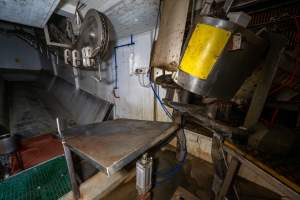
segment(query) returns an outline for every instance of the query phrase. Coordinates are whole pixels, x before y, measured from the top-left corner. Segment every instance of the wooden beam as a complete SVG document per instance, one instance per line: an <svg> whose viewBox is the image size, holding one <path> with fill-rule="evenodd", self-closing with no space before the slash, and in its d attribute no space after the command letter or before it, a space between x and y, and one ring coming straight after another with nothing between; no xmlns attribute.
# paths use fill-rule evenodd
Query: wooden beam
<svg viewBox="0 0 300 200"><path fill-rule="evenodd" d="M221 188L216 198L216 200L224 200L229 191L232 187L237 174L240 166L240 164L239 160L234 157L232 157L231 161L227 170L226 175Z"/></svg>
<svg viewBox="0 0 300 200"><path fill-rule="evenodd" d="M272 83L280 63L282 57L284 52L284 48L286 43L286 39L282 35L276 34L269 34L270 47L265 61L263 70L261 78L254 92L249 109L247 113L246 118L244 122L244 127L249 128L255 125L258 121L269 93Z"/></svg>
<svg viewBox="0 0 300 200"><path fill-rule="evenodd" d="M299 186L278 173L263 163L257 160L253 157L251 155L247 154L231 143L225 140L224 145L224 150L229 154L237 159L238 159L242 166L244 166L248 168L258 176L263 179L275 188L276 188L278 192L277 193L283 196L288 197L291 199L296 200L300 200L300 186Z"/></svg>
<svg viewBox="0 0 300 200"><path fill-rule="evenodd" d="M118 186L122 183L123 183L135 177L135 168L134 168L130 171L122 170L108 177L105 173L100 172L90 178L84 182L80 185L80 195L81 195L80 199L89 200L97 200L102 198L111 192ZM72 191L60 198L60 200L73 200L73 196Z"/></svg>

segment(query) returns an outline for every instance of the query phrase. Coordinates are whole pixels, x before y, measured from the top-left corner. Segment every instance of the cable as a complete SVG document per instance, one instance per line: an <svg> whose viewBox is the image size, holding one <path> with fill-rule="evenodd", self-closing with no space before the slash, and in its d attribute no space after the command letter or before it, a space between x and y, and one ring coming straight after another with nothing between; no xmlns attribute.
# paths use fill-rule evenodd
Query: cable
<svg viewBox="0 0 300 200"><path fill-rule="evenodd" d="M184 130L182 127L178 132L177 130L177 141L179 142L178 144L180 148L180 154L179 158L177 154L176 158L180 159L175 165L166 170L164 170L158 171L154 173L158 178L159 176L161 180L156 180L155 183L156 186L159 185L164 182L176 175L182 168L182 167L185 163L187 155L186 140Z"/></svg>
<svg viewBox="0 0 300 200"><path fill-rule="evenodd" d="M174 120L172 116L165 106L161 99L160 98L159 94L157 94L155 90L153 85L152 84L150 76L149 77L149 81L150 81L149 83L151 87L155 97L159 102L162 108L168 117L172 120ZM155 39L156 39L158 26L158 22L160 21L161 5L161 0L159 2L157 17L155 26L153 39L152 46L153 47ZM148 73L149 75L150 71L149 69Z"/></svg>
<svg viewBox="0 0 300 200"><path fill-rule="evenodd" d="M159 102L162 108L165 112L168 117L172 120L174 120L173 116L172 115L167 109L162 101L156 92L154 88L154 87L150 81L150 85L154 94L154 95Z"/></svg>
<svg viewBox="0 0 300 200"><path fill-rule="evenodd" d="M187 155L186 153L182 161L180 161L173 166L169 169L165 170L162 170L154 173L154 175L159 176L163 179L161 180L156 180L155 182L155 186L157 186L165 182L176 175L182 168L182 167L185 163L186 159L186 155Z"/></svg>

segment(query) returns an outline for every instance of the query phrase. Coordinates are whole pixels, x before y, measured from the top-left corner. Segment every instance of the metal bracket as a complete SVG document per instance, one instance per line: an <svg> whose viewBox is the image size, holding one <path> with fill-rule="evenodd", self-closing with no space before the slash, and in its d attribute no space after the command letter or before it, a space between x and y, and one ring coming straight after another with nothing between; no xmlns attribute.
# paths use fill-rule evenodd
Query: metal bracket
<svg viewBox="0 0 300 200"><path fill-rule="evenodd" d="M55 46L65 48L72 48L72 46L68 44L64 44L60 43L52 42L51 41L48 29L48 27L49 26L45 25L44 30L45 37L47 45L51 46Z"/></svg>

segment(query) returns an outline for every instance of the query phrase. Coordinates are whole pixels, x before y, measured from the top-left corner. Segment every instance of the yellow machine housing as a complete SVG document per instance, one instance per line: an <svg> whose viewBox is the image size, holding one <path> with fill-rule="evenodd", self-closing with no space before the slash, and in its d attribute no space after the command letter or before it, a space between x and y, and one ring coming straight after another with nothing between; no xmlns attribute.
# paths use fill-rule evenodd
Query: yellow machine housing
<svg viewBox="0 0 300 200"><path fill-rule="evenodd" d="M209 17L201 17L195 20L197 22L190 33L186 42L184 52L178 69L173 79L178 85L191 92L204 96L226 99L231 99L244 81L251 73L260 60L267 47L267 42L258 36L242 27L232 22L225 20ZM239 37L239 41L235 39Z"/></svg>

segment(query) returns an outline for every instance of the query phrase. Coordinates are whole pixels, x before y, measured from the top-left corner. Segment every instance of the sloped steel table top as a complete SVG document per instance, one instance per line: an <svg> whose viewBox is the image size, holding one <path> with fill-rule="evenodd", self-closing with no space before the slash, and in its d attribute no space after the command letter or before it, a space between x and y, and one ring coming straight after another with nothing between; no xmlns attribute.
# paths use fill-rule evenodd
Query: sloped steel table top
<svg viewBox="0 0 300 200"><path fill-rule="evenodd" d="M71 148L71 150L83 158L89 161L97 168L104 171L109 176L116 172L132 161L139 157L146 151L152 147L167 139L178 129L178 125L173 123L124 119L117 119L119 120L108 121L87 125L65 130L64 134L67 145Z"/></svg>

